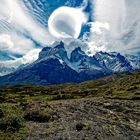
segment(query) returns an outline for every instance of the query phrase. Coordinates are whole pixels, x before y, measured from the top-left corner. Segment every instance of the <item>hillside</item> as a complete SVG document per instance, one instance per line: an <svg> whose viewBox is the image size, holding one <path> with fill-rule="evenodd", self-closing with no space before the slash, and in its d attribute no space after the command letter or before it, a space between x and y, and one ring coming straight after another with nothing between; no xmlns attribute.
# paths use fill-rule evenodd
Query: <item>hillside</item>
<svg viewBox="0 0 140 140"><path fill-rule="evenodd" d="M0 140L8 140L12 139L16 140L20 139L33 140L62 140L66 139L71 140L112 140L139 140L140 138L140 72L139 70L133 73L128 73L116 74L96 80L92 81L88 81L83 83L77 84L71 84L57 85L45 87L44 86L24 85L9 86L0 88Z"/></svg>

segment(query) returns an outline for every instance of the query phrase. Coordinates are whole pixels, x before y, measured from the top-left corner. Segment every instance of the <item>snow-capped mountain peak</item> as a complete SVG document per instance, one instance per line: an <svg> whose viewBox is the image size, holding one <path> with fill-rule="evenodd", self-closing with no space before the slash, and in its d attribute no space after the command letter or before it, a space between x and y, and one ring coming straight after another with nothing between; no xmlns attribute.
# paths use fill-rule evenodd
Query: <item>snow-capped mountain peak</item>
<svg viewBox="0 0 140 140"><path fill-rule="evenodd" d="M46 47L42 49L42 50L39 54L39 59L50 58L51 57L55 57L63 60L67 59L67 53L64 47L64 43L62 41L58 43L57 41L57 45L56 42L50 47ZM55 47L54 45L55 43L56 45ZM52 47L53 45L54 47Z"/></svg>
<svg viewBox="0 0 140 140"><path fill-rule="evenodd" d="M69 59L65 46L66 45L62 42L57 43L56 42L55 45L43 48L41 52L39 53L39 57L35 62L15 71L15 72L8 75L0 78L0 84L4 85L9 84L24 84L22 83L31 84L37 84L46 85L63 83L72 82L80 82L88 80L96 79L103 76L118 72L130 72L136 69L140 68L140 59L136 57L127 55L126 56L116 52L98 52L93 56L88 56L82 49L79 45L71 52L71 55Z"/></svg>
<svg viewBox="0 0 140 140"><path fill-rule="evenodd" d="M140 57L137 57L132 55L126 54L125 56L126 58L130 63L134 70L137 69L139 69L140 67Z"/></svg>
<svg viewBox="0 0 140 140"><path fill-rule="evenodd" d="M105 67L113 72L119 72L128 71L132 71L133 69L130 63L125 57L126 56L121 55L120 53L114 52L110 53L104 52L99 52L95 54L96 59L98 60L100 64L105 66Z"/></svg>
<svg viewBox="0 0 140 140"><path fill-rule="evenodd" d="M79 46L77 49L76 47L76 49L72 51L70 61L72 62L76 62L86 57L87 57L87 56L84 51L83 52Z"/></svg>

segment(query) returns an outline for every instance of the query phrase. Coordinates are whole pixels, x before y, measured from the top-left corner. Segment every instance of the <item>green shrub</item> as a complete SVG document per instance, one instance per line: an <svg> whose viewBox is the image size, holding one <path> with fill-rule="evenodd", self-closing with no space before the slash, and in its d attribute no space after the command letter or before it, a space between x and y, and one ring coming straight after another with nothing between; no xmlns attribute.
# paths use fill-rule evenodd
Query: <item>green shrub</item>
<svg viewBox="0 0 140 140"><path fill-rule="evenodd" d="M52 100L61 100L70 99L74 99L74 95L72 94L60 94L52 96Z"/></svg>
<svg viewBox="0 0 140 140"><path fill-rule="evenodd" d="M48 122L51 118L52 117L48 114L40 110L41 111L35 110L31 110L27 112L26 113L24 117L25 120L29 121L40 122L40 123L43 122Z"/></svg>
<svg viewBox="0 0 140 140"><path fill-rule="evenodd" d="M135 85L133 86L128 87L127 91L131 91L136 89L139 88Z"/></svg>
<svg viewBox="0 0 140 140"><path fill-rule="evenodd" d="M16 105L12 104L4 103L6 104L0 104L0 128L1 131L10 131L14 132L17 131L23 126L24 122L22 109Z"/></svg>

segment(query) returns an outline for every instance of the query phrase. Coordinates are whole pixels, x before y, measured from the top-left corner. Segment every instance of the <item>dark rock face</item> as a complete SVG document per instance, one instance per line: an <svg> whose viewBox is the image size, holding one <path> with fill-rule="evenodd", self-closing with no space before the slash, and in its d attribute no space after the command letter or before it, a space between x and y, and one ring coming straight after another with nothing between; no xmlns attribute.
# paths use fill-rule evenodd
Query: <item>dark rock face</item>
<svg viewBox="0 0 140 140"><path fill-rule="evenodd" d="M133 69L133 68L128 60L123 56L119 53L114 52L110 53L103 52L99 52L95 54L96 59L100 62L100 64L105 66L105 67L113 72L119 72L128 71L132 71Z"/></svg>
<svg viewBox="0 0 140 140"><path fill-rule="evenodd" d="M77 62L87 57L87 55L82 51L80 47L76 48L71 54L71 56L70 61L73 62Z"/></svg>
<svg viewBox="0 0 140 140"><path fill-rule="evenodd" d="M48 85L66 83L77 83L89 80L97 79L98 78L118 72L126 72L126 71L130 72L134 70L139 67L138 62L140 62L136 58L132 60L133 57L131 55L131 59L127 56L128 57L123 56L120 54L115 52L111 53L101 52L96 53L93 57L89 56L79 47L72 51L70 59L68 57L67 52L65 49L65 45L62 41L60 42L55 42L55 45L48 47L43 48L39 55L39 58L33 63L19 69L13 73L10 74L6 76L0 77L0 84L1 86L6 85L27 84L31 84Z"/></svg>
<svg viewBox="0 0 140 140"><path fill-rule="evenodd" d="M7 85L24 84L34 84L45 85L58 84L63 83L76 82L80 82L80 78L77 72L76 72L72 69L66 65L63 65L56 59L51 58L45 61L40 61L39 63L35 64L32 66L31 67L29 66L10 75L5 76L5 78L0 77L1 85Z"/></svg>

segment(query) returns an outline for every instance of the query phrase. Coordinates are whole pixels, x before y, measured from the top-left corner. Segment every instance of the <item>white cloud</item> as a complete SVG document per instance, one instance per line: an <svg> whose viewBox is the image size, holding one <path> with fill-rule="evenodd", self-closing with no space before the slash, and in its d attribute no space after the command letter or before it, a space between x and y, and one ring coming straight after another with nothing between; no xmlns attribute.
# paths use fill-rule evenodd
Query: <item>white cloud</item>
<svg viewBox="0 0 140 140"><path fill-rule="evenodd" d="M96 53L96 52L103 51L107 51L108 41L108 33L110 29L110 27L108 23L94 22L92 22L87 24L91 25L89 26L91 27L90 31L90 35L89 35L85 33L83 39L88 45L86 52L90 55L92 55Z"/></svg>
<svg viewBox="0 0 140 140"><path fill-rule="evenodd" d="M33 49L35 49L35 46L32 40L23 36L19 36L15 34L13 35L12 33L11 38L14 44L14 46L10 51L14 53L25 55L26 54Z"/></svg>
<svg viewBox="0 0 140 140"><path fill-rule="evenodd" d="M14 0L0 0L0 3L4 3L0 5L0 18L7 21L8 22L16 27L21 28L21 30L23 30L29 33L33 39L44 45L48 43L50 38L49 39L46 37L49 37L47 29L43 26L38 23L31 17L28 14L24 9L24 7L22 5L22 1Z"/></svg>
<svg viewBox="0 0 140 140"><path fill-rule="evenodd" d="M24 64L28 64L33 62L38 59L39 52L42 50L39 49L34 49L30 51L25 55L21 58L16 59L14 60L0 61L0 65L2 65L8 68L11 68L12 67L16 69L21 65Z"/></svg>
<svg viewBox="0 0 140 140"><path fill-rule="evenodd" d="M0 34L0 50L2 51L6 51L13 48L14 45L12 41L11 40L11 36L10 36L7 34Z"/></svg>
<svg viewBox="0 0 140 140"><path fill-rule="evenodd" d="M83 22L84 24L87 20L87 18L85 14L83 13L81 9L64 6L63 6L59 8L54 11L50 17L48 21L49 30L51 34L57 38L73 38L77 39L79 37L81 30Z"/></svg>
<svg viewBox="0 0 140 140"><path fill-rule="evenodd" d="M24 58L21 58L17 61L21 61L21 64L24 64L31 63L36 60L38 59L39 51L40 53L41 49L34 49L30 51L24 56L22 57Z"/></svg>
<svg viewBox="0 0 140 140"><path fill-rule="evenodd" d="M107 23L103 23L96 21L98 22L92 22L87 24L90 24L91 28L92 29L90 29L92 33L102 34L102 29L105 30L103 29L109 30L110 28L109 24L106 22Z"/></svg>
<svg viewBox="0 0 140 140"><path fill-rule="evenodd" d="M132 53L137 52L140 48L140 11L139 13L140 5L140 1L138 0L95 0L94 5L94 11L93 15L96 22L92 24L91 35L89 40L89 44L94 42L94 43L97 48L97 51L102 45L105 51L118 51L122 53ZM101 24L99 25L106 23L110 26L108 30L107 28L102 26L102 29L97 26L96 23ZM94 27L96 24L96 28Z"/></svg>
<svg viewBox="0 0 140 140"><path fill-rule="evenodd" d="M6 61L4 62L8 64L10 63L12 67L12 65L17 64L18 67L20 63L30 62L36 59L37 54L39 51L39 49L36 49L36 47L33 41L34 40L40 44L40 45L45 46L54 40L54 39L49 33L47 28L46 28L35 20L29 15L28 11L25 10L25 6L24 8L23 5L22 1L14 0L0 0L0 51L7 51L9 55L16 54L24 55L23 56L23 58L15 58L15 55L14 58L16 60L12 61Z"/></svg>
<svg viewBox="0 0 140 140"><path fill-rule="evenodd" d="M35 46L33 42L31 42L33 41L29 39L24 37L25 36L19 36L15 34L0 34L0 50L3 51L8 51L10 55L10 53L25 55L26 54L33 49L35 49Z"/></svg>
<svg viewBox="0 0 140 140"><path fill-rule="evenodd" d="M110 27L110 31L112 36L118 38L116 37L120 37L120 34L122 34L123 27L124 25L123 23L125 22L126 12L126 8L125 1L123 0L106 0L108 1L104 0L95 0L94 6L95 10L95 17L96 21L102 22L106 22L109 23Z"/></svg>

